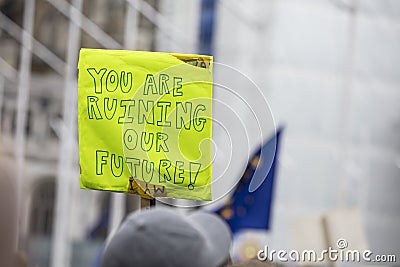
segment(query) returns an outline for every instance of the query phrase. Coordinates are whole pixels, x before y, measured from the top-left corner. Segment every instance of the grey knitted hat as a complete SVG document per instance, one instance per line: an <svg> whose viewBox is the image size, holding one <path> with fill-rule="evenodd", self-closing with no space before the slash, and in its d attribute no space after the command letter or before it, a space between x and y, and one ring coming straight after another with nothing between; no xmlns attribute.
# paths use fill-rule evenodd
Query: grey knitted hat
<svg viewBox="0 0 400 267"><path fill-rule="evenodd" d="M217 216L213 214L201 212L196 212L186 216L172 209L160 208L156 208L140 212L135 212L130 214L107 244L102 258L101 267L216 267L223 263L228 258L231 239L231 234L229 228L224 221Z"/></svg>

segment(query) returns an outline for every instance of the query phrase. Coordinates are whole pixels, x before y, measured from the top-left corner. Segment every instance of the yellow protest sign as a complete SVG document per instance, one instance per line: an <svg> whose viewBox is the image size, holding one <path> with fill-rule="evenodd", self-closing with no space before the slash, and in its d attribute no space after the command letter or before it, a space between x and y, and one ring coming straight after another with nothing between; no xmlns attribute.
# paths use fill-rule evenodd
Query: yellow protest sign
<svg viewBox="0 0 400 267"><path fill-rule="evenodd" d="M204 200L211 200L212 154L211 142L212 132L212 57L208 56L117 50L81 49L78 67L79 71L78 86L78 114L79 146L81 175L80 180L81 188L141 194L141 195Z"/></svg>

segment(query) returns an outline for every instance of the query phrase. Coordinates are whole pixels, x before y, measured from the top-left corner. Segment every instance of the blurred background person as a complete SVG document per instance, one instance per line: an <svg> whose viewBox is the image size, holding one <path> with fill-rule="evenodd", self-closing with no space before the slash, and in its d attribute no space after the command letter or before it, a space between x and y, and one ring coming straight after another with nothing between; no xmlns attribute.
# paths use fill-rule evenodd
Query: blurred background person
<svg viewBox="0 0 400 267"><path fill-rule="evenodd" d="M16 200L15 198L16 194L15 187L13 184L13 177L11 174L11 170L10 166L6 163L4 157L0 157L0 260L1 266L8 267L14 266L15 259L16 243Z"/></svg>
<svg viewBox="0 0 400 267"><path fill-rule="evenodd" d="M101 267L133 267L137 266L148 267L168 266L175 267L184 267L188 266L199 267L221 267L225 266L229 259L229 250L231 243L231 234L227 224L219 217L213 214L196 212L186 216L170 209L165 209L156 208L133 213L128 216L121 226L106 244L101 262Z"/></svg>

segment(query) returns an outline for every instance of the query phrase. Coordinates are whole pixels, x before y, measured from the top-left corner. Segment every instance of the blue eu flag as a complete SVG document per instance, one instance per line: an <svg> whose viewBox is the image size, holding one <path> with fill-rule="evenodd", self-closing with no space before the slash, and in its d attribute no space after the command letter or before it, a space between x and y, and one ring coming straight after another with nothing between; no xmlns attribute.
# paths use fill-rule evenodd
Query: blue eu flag
<svg viewBox="0 0 400 267"><path fill-rule="evenodd" d="M236 188L233 194L223 207L216 212L226 220L234 234L243 229L262 229L267 230L270 226L271 205L273 193L274 180L276 167L281 129L279 129L273 137L258 150L250 160L245 171Z"/></svg>

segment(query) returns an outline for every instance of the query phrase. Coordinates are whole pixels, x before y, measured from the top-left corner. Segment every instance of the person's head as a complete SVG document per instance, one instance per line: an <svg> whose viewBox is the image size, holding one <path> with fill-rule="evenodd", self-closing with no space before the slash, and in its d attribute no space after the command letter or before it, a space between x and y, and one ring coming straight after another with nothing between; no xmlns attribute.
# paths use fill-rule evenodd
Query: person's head
<svg viewBox="0 0 400 267"><path fill-rule="evenodd" d="M130 214L106 246L101 263L101 267L159 267L163 266L168 267L219 267L224 263L229 256L229 251L231 240L231 234L227 224L217 216L212 214L199 212L186 216L174 210L162 208L157 208L135 213Z"/></svg>
<svg viewBox="0 0 400 267"><path fill-rule="evenodd" d="M15 243L16 239L15 237L16 205L14 188L12 184L12 176L10 172L10 167L7 163L3 157L0 157L0 266L10 266L13 259L13 255L15 248Z"/></svg>

